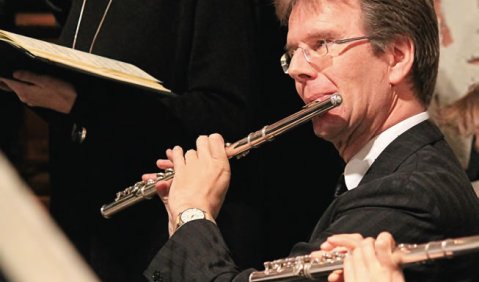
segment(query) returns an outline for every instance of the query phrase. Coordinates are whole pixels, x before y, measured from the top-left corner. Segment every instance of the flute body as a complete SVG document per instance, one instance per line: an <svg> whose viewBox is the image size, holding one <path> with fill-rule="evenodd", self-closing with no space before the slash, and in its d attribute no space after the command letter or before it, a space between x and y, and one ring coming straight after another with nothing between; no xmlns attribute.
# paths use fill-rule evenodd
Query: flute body
<svg viewBox="0 0 479 282"><path fill-rule="evenodd" d="M233 157L240 158L246 155L250 149L257 147L267 141L268 141L292 128L293 128L335 107L339 106L342 102L342 97L337 93L332 95L327 99L323 101L317 101L307 104L299 111L271 125L266 125L261 129L251 133L246 137L232 144L226 144L226 153L229 158ZM116 197L112 203L106 204L101 207L101 213L103 217L108 218L120 211L145 199L151 199L156 193L155 184L159 181L172 179L174 175L174 170L164 170L166 171L158 174L157 180L142 181L138 182L131 186L117 193Z"/></svg>
<svg viewBox="0 0 479 282"><path fill-rule="evenodd" d="M321 258L313 258L309 255L300 256L281 259L264 263L265 271L255 271L250 274L249 282L272 281L293 281L301 279L308 279L313 280L327 275L334 270L342 269L344 259L347 255L347 253L332 252L324 254ZM448 239L440 241L434 241L423 244L402 244L398 245L394 252L399 257L401 266L407 266L415 263L424 262L437 259L447 258L479 251L479 235L452 239Z"/></svg>

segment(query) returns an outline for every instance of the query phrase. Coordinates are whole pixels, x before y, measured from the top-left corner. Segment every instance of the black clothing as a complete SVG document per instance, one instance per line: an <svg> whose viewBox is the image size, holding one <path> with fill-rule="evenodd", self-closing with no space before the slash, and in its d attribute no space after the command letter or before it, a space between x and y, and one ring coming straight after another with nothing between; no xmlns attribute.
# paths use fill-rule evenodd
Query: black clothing
<svg viewBox="0 0 479 282"><path fill-rule="evenodd" d="M168 238L166 212L157 197L121 212L108 220L101 217L100 206L113 201L115 193L140 180L143 173L157 171L155 160L163 157L166 149L178 144L187 149L193 146L198 135L219 132L228 140L235 141L256 128L254 112L259 98L256 80L256 37L255 30L256 18L254 1L198 1L194 0L166 1L113 0L93 47L93 53L132 63L163 81L165 86L177 94L176 98L165 98L153 93L94 80L72 82L79 94L71 115L47 114L50 126L50 152L52 192L51 211L57 221L103 281L141 281L141 274L154 254ZM245 264L262 262L260 238L252 235L261 234L260 225L259 203L262 199L258 170L253 156L231 164L239 177L233 179L231 190L236 190L225 202L226 211L218 221L228 241L243 248L231 248ZM83 0L73 1L70 14L64 26L60 43L71 47L79 23L76 48L85 51L89 49L107 5L107 0L87 1L81 22L79 16ZM86 127L88 135L82 144L73 143L71 139L72 123ZM236 186L243 181L253 185L240 188Z"/></svg>
<svg viewBox="0 0 479 282"><path fill-rule="evenodd" d="M162 203L156 198L141 203L119 213L108 220L101 217L99 210L101 205L113 201L115 193L138 181L143 173L157 171L155 160L164 157L164 149L177 145L192 147L198 135L219 132L229 141L233 142L251 132L293 113L302 107L302 102L295 94L293 81L282 72L279 62L286 32L276 20L273 6L269 0L228 0L202 1L194 0L166 1L113 0L93 47L94 53L135 64L163 81L165 86L177 94L177 98L165 98L155 94L119 85L108 84L92 79L85 81L73 81L79 95L71 114L66 115L45 111L40 113L50 121L50 161L52 189L51 210L56 220L103 281L141 281L141 274L155 253L167 240L167 219ZM289 251L289 245L308 236L316 214L324 210L332 195L331 191L320 189L306 201L302 199L309 185L306 175L317 173L317 167L307 166L308 160L320 156L326 163L321 171L324 187L330 187L341 170L342 162L330 144L316 138L308 126L303 126L239 160L231 159L234 176L218 222L222 232L240 266L260 266L263 261L283 256ZM88 51L109 1L105 0L87 1L83 17L79 25L82 0L74 0L59 42L71 48L78 24L77 49ZM87 128L87 138L80 144L71 141L73 124ZM277 216L277 209L288 210L282 219ZM49 0L58 6L62 1ZM284 231L285 221L290 228Z"/></svg>
<svg viewBox="0 0 479 282"><path fill-rule="evenodd" d="M24 119L24 107L13 93L3 91L5 90L0 90L0 150L5 154L9 161L18 166L22 159L23 150L22 149L22 145L20 141L21 129ZM11 0L0 0L0 29L9 30L14 29L14 12L13 5Z"/></svg>
<svg viewBox="0 0 479 282"><path fill-rule="evenodd" d="M308 242L296 243L291 252L291 256L304 255L320 248L320 244L333 234L359 233L366 237L376 237L381 231L388 231L393 235L398 243L420 243L479 234L477 219L479 212L479 202L460 164L437 127L429 121L425 121L408 130L387 146L375 161L357 187L338 196L320 218ZM197 220L182 226L159 252L145 272L145 276L152 281L247 281L251 269L240 272L229 253L227 247L215 225L205 220ZM406 268L405 274L407 282L420 281L468 281L473 282L479 280L479 270L477 266L477 257L460 258Z"/></svg>

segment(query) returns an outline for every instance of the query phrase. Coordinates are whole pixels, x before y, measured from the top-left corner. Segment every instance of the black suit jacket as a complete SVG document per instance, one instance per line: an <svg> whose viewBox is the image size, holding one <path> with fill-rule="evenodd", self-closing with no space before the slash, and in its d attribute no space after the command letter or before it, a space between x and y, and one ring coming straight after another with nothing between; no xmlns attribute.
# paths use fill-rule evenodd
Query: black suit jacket
<svg viewBox="0 0 479 282"><path fill-rule="evenodd" d="M420 243L448 238L479 234L479 202L473 191L465 173L437 127L429 121L425 121L405 132L389 145L375 161L357 188L349 191L336 198L322 216L315 228L309 242L298 243L293 247L291 255L301 255L319 249L322 242L330 235L342 233L360 233L364 236L376 236L382 231L390 231L399 243ZM239 272L230 256L218 230L213 224L206 221L190 222L179 229L155 257L145 275L153 281L247 281L250 270ZM478 277L474 265L478 263L469 256L462 259L456 258L445 265L441 262L405 268L407 281L477 281Z"/></svg>

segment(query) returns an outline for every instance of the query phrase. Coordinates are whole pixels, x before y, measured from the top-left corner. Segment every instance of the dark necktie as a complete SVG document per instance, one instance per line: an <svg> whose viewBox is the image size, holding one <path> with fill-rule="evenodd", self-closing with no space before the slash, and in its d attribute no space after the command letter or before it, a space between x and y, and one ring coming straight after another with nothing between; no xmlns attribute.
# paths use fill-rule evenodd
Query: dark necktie
<svg viewBox="0 0 479 282"><path fill-rule="evenodd" d="M348 191L347 187L345 183L344 173L343 175L342 173L338 179L335 190L334 195L335 198L339 196L343 193L347 191Z"/></svg>

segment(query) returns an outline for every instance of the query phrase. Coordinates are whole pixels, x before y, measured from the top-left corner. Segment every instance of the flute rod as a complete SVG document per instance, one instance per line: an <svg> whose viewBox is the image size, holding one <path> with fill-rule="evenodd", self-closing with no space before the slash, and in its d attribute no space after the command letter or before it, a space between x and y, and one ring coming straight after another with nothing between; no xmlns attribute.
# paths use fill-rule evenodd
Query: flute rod
<svg viewBox="0 0 479 282"><path fill-rule="evenodd" d="M322 258L314 258L308 255L279 259L274 261L264 262L265 270L251 272L249 279L250 282L273 281L293 281L306 278L313 280L328 275L331 271L342 269L344 258L349 254L332 252L324 254ZM418 263L446 258L451 258L479 251L479 235L463 237L430 242L422 244L399 244L394 251L395 255L399 258L400 265L404 267Z"/></svg>
<svg viewBox="0 0 479 282"><path fill-rule="evenodd" d="M267 141L271 140L275 137L333 108L339 106L342 102L342 98L339 94L335 93L323 101L315 101L306 105L299 111L271 125L264 126L262 129L251 133L246 137L232 144L226 144L226 151L228 158L235 157L240 158L246 155L250 149L257 147ZM156 180L142 181L138 182L131 186L117 193L115 200L111 203L103 205L100 210L103 217L108 218L120 211L145 199L149 199L156 195L156 190L155 185L158 181L169 180L174 176L174 170L165 170L165 172L159 173Z"/></svg>

